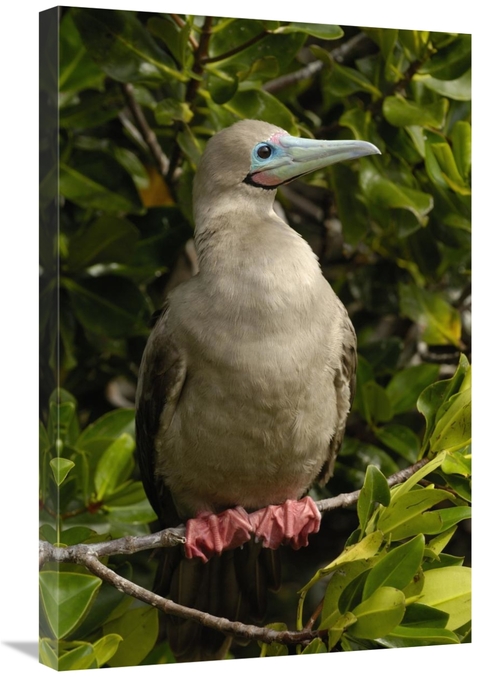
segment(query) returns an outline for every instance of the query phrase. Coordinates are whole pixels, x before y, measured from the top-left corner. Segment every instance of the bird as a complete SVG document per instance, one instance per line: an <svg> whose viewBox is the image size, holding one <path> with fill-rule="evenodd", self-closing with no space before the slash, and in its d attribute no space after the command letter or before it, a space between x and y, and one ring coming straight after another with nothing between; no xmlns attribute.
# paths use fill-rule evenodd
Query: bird
<svg viewBox="0 0 500 677"><path fill-rule="evenodd" d="M306 241L272 209L278 187L310 172L341 161L381 153L372 143L358 140L322 140L295 137L275 125L259 120L241 120L211 136L199 163L193 185L194 241L199 263L197 275L170 291L147 342L139 370L136 403L136 435L138 460L145 491L164 528L186 523L185 549L164 549L155 588L179 603L234 620L262 616L268 588L277 589L280 581L278 550L284 543L296 548L307 545L309 533L318 532L321 516L307 492L316 481L323 485L332 474L354 394L357 360L355 331L346 310L323 275L318 260ZM206 660L225 656L232 639L189 620L167 617L167 637L177 660Z"/></svg>

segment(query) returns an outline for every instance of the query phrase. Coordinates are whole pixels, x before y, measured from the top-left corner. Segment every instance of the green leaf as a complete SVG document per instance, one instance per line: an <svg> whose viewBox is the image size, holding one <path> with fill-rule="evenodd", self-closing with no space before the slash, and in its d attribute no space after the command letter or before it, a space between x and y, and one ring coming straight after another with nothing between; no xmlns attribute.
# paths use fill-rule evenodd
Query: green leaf
<svg viewBox="0 0 500 677"><path fill-rule="evenodd" d="M218 69L210 69L209 75L207 81L207 88L214 103L221 105L231 100L238 90L239 82L238 75L234 74L232 75Z"/></svg>
<svg viewBox="0 0 500 677"><path fill-rule="evenodd" d="M423 84L426 88L450 99L460 101L470 101L472 96L471 91L471 71L470 69L461 76L454 80L442 80L426 75L418 75L414 76L414 80Z"/></svg>
<svg viewBox="0 0 500 677"><path fill-rule="evenodd" d="M81 151L77 156L76 152L71 167L63 162L60 166L59 186L61 194L69 200L87 209L92 208L109 213L127 212L138 213L142 211L143 207L133 181L130 176L110 154L91 151Z"/></svg>
<svg viewBox="0 0 500 677"><path fill-rule="evenodd" d="M58 661L58 670L62 671L71 670L84 670L98 667L96 656L92 645L88 643L81 643L80 645L69 651L62 653Z"/></svg>
<svg viewBox="0 0 500 677"><path fill-rule="evenodd" d="M138 239L140 234L137 228L127 219L110 216L101 216L86 229L70 240L67 264L69 268L74 270L100 262L128 261L132 256L134 246Z"/></svg>
<svg viewBox="0 0 500 677"><path fill-rule="evenodd" d="M83 45L79 34L76 28L70 11L65 14L61 21L59 37L59 93L71 93L87 88L101 88L105 77L104 73L94 63Z"/></svg>
<svg viewBox="0 0 500 677"><path fill-rule="evenodd" d="M55 650L51 646L52 641L46 638L42 638L39 642L39 659L42 664L55 670L59 669L58 668L58 656Z"/></svg>
<svg viewBox="0 0 500 677"><path fill-rule="evenodd" d="M106 501L103 507L108 512L110 522L116 523L137 524L146 524L154 521L157 517L147 498L144 498L143 500L130 505L118 506L111 505Z"/></svg>
<svg viewBox="0 0 500 677"><path fill-rule="evenodd" d="M343 37L344 32L340 26L323 24L307 23L291 22L291 23L281 26L273 32L276 34L283 34L299 32L324 40L335 40Z"/></svg>
<svg viewBox="0 0 500 677"><path fill-rule="evenodd" d="M437 536L429 541L425 549L425 556L428 557L430 556L434 558L438 557L449 542L453 536L455 532L457 527L455 526L448 530L441 533Z"/></svg>
<svg viewBox="0 0 500 677"><path fill-rule="evenodd" d="M310 654L327 653L327 648L323 641L318 637L316 637L309 643L301 653L301 655Z"/></svg>
<svg viewBox="0 0 500 677"><path fill-rule="evenodd" d="M453 631L468 622L471 618L471 569L466 567L453 566L443 568L433 569L425 573L424 585L419 602L438 609L450 615L445 628Z"/></svg>
<svg viewBox="0 0 500 677"><path fill-rule="evenodd" d="M94 478L95 487L97 495L97 501L101 501L107 496L111 496L119 484L124 481L124 474L126 470L130 468L130 464L135 446L133 438L128 433L123 433L120 437L113 442L104 453L98 462Z"/></svg>
<svg viewBox="0 0 500 677"><path fill-rule="evenodd" d="M471 164L471 124L466 121L460 120L455 123L452 130L451 137L454 157L456 165L462 179L466 180L470 174Z"/></svg>
<svg viewBox="0 0 500 677"><path fill-rule="evenodd" d="M66 277L61 280L62 285L68 290L71 300L73 310L77 318L87 331L110 338L122 338L138 335L144 335L148 334L147 319L149 315L149 308L142 292L128 279L118 276L109 275L96 278L86 278L78 282Z"/></svg>
<svg viewBox="0 0 500 677"><path fill-rule="evenodd" d="M420 440L414 431L407 427L399 424L388 424L383 427L374 429L375 434L378 439L389 448L397 453L410 463L414 463L418 460L418 455L421 445Z"/></svg>
<svg viewBox="0 0 500 677"><path fill-rule="evenodd" d="M334 61L325 86L332 95L336 97L345 97L359 91L365 91L371 94L375 100L380 98L382 94L378 88L364 75L359 70L341 65Z"/></svg>
<svg viewBox="0 0 500 677"><path fill-rule="evenodd" d="M146 606L128 611L120 617L105 624L103 629L105 634L115 634L123 638L116 652L108 661L110 667L132 666L140 664L156 643L158 632L158 610L152 607Z"/></svg>
<svg viewBox="0 0 500 677"><path fill-rule="evenodd" d="M345 613L347 614L340 615L333 625L328 628L328 650L331 651L341 638L345 630L351 625L356 622L356 617L350 612Z"/></svg>
<svg viewBox="0 0 500 677"><path fill-rule="evenodd" d="M384 116L389 123L398 127L415 126L428 127L440 129L444 126L449 105L447 99L442 98L432 104L420 105L399 95L397 96L389 96L384 99L383 108L383 112Z"/></svg>
<svg viewBox="0 0 500 677"><path fill-rule="evenodd" d="M74 545L85 542L86 540L90 539L96 535L95 531L87 527L81 527L72 527L62 530L61 535L61 541L64 545L69 546Z"/></svg>
<svg viewBox="0 0 500 677"><path fill-rule="evenodd" d="M77 573L50 571L41 571L40 576L40 593L44 611L51 629L57 639L61 639L67 635L82 621L90 606L102 582L99 578L90 575Z"/></svg>
<svg viewBox="0 0 500 677"><path fill-rule="evenodd" d="M367 523L370 518L377 503L387 506L389 505L391 497L389 486L385 477L375 465L369 465L367 469L364 484L359 497L357 507L357 511L361 529L364 531Z"/></svg>
<svg viewBox="0 0 500 677"><path fill-rule="evenodd" d="M442 465L441 470L446 474L457 474L466 477L470 477L472 472L471 465L471 460L470 447L465 447L468 451L467 453L460 449L453 451L447 453Z"/></svg>
<svg viewBox="0 0 500 677"><path fill-rule="evenodd" d="M387 386L386 391L390 401L394 414L398 414L413 410L416 406L417 401L419 396L423 390L437 379L439 375L439 365L429 364L422 364L420 365L412 366L396 373Z"/></svg>
<svg viewBox="0 0 500 677"><path fill-rule="evenodd" d="M359 560L347 563L340 568L334 571L328 584L323 603L319 630L324 630L333 627L339 627L339 620L341 615L338 609L339 600L343 592L351 582L370 567L371 559L366 560Z"/></svg>
<svg viewBox="0 0 500 677"><path fill-rule="evenodd" d="M281 127L292 134L297 134L298 132L294 118L288 108L272 95L267 92L260 89L250 89L252 90L239 91L228 103L224 104L224 108L234 114L237 119L272 119L274 124Z"/></svg>
<svg viewBox="0 0 500 677"><path fill-rule="evenodd" d="M449 451L460 449L471 443L471 389L469 388L454 395L447 401L443 408L442 413L436 422L435 428L430 440L430 447L432 452Z"/></svg>
<svg viewBox="0 0 500 677"><path fill-rule="evenodd" d="M470 187L466 185L459 173L454 156L450 147L447 142L432 143L432 150L442 171L442 175L444 180L449 187L457 193L461 195L470 195L471 191Z"/></svg>
<svg viewBox="0 0 500 677"><path fill-rule="evenodd" d="M366 567L359 575L348 583L341 593L338 600L338 614L345 614L361 603L362 599L363 591L366 580L370 570Z"/></svg>
<svg viewBox="0 0 500 677"><path fill-rule="evenodd" d="M349 630L349 634L359 638L372 639L382 637L390 632L400 623L403 618L405 611L405 596L401 591L391 587L381 587L376 590L373 595L354 608L352 612L357 617L357 622L350 626Z"/></svg>
<svg viewBox="0 0 500 677"><path fill-rule="evenodd" d="M393 416L393 411L385 389L374 381L370 381L362 385L359 396L360 406L360 411L365 419L370 422L383 422L391 420Z"/></svg>
<svg viewBox="0 0 500 677"><path fill-rule="evenodd" d="M370 571L364 585L363 594L363 599L367 599L379 588L385 586L401 589L405 588L412 580L421 565L424 552L425 540L423 535L419 535L411 540L395 548L380 559Z"/></svg>
<svg viewBox="0 0 500 677"><path fill-rule="evenodd" d="M421 394L417 402L417 409L426 418L426 431L422 448L426 448L431 435L434 429L436 421L440 419L444 411L443 407L451 397L458 392L470 367L469 363L466 357L462 353L455 374L451 379L447 379L428 386Z"/></svg>
<svg viewBox="0 0 500 677"><path fill-rule="evenodd" d="M418 603L413 603L407 607L404 618L401 625L407 627L440 628L445 628L450 616L445 612L433 607Z"/></svg>
<svg viewBox="0 0 500 677"><path fill-rule="evenodd" d="M50 465L52 469L53 475L57 485L60 486L63 482L67 476L71 469L75 467L75 463L65 458L58 457L54 458L50 461Z"/></svg>
<svg viewBox="0 0 500 677"><path fill-rule="evenodd" d="M163 125L172 125L176 121L187 123L189 123L193 117L193 113L188 104L173 98L168 98L159 102L155 108L155 118L158 124Z"/></svg>
<svg viewBox="0 0 500 677"><path fill-rule="evenodd" d="M460 348L461 325L460 314L439 294L430 292L413 285L407 285L400 283L399 289L401 313L415 322L421 327L423 340L432 345L453 345Z"/></svg>
<svg viewBox="0 0 500 677"><path fill-rule="evenodd" d="M396 183L382 176L366 165L361 174L361 186L366 197L370 203L377 207L388 209L400 209L409 211L416 219L419 224L423 226L427 224L427 215L433 207L433 199L431 195Z"/></svg>
<svg viewBox="0 0 500 677"><path fill-rule="evenodd" d="M441 628L408 627L400 625L383 638L379 640L379 643L388 648L395 648L455 644L459 643L458 637L451 631Z"/></svg>
<svg viewBox="0 0 500 677"><path fill-rule="evenodd" d="M188 41L191 30L191 27L187 21L184 27L179 28L172 20L155 17L148 19L147 26L148 30L155 36L162 40L179 64L184 67L186 60L186 56Z"/></svg>
<svg viewBox="0 0 500 677"><path fill-rule="evenodd" d="M342 164L337 164L332 166L330 170L335 194L335 200L337 209L342 226L342 230L346 243L352 246L356 246L367 234L369 229L369 221L366 207L361 200L357 186L357 175L349 166Z"/></svg>
<svg viewBox="0 0 500 677"><path fill-rule="evenodd" d="M397 494L393 492L391 503L387 508L381 509L379 519L377 525L380 530L387 534L393 532L399 527L415 517L421 515L424 511L440 502L450 498L450 493L444 490L428 488L426 489L417 489L401 494ZM393 535L393 539L397 538Z"/></svg>
<svg viewBox="0 0 500 677"><path fill-rule="evenodd" d="M184 81L188 78L177 70L173 61L158 45L133 12L95 9L76 9L73 14L74 20L86 48L94 60L107 75L121 82L148 82L160 84L171 78L178 81Z"/></svg>
<svg viewBox="0 0 500 677"><path fill-rule="evenodd" d="M100 668L112 658L118 649L120 642L122 642L122 637L117 634L108 634L103 637L93 644L94 652L97 659L98 667Z"/></svg>
<svg viewBox="0 0 500 677"><path fill-rule="evenodd" d="M427 534L438 534L447 530L459 522L466 519L470 519L472 510L468 507L452 507L423 513L403 522L391 530L391 537L395 540L399 540L413 536L420 533Z"/></svg>
<svg viewBox="0 0 500 677"><path fill-rule="evenodd" d="M431 75L431 76L440 80L453 80L458 78L471 69L471 36L464 34L458 36L451 41L449 45L439 50L428 60L421 66L418 72Z"/></svg>

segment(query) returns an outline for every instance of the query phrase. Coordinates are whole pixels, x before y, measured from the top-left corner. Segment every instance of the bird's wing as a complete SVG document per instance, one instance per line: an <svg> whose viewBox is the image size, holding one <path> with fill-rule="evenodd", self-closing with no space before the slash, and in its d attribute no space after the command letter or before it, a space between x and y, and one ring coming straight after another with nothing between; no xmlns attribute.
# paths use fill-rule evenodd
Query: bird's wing
<svg viewBox="0 0 500 677"><path fill-rule="evenodd" d="M330 455L323 467L318 480L321 484L325 484L333 473L334 465L344 437L347 419L355 395L356 383L357 355L357 341L354 329L346 310L339 300L338 307L340 319L338 330L341 336L341 355L340 363L334 371L334 383L337 396L337 425L330 443Z"/></svg>
<svg viewBox="0 0 500 677"><path fill-rule="evenodd" d="M147 496L163 526L177 526L179 519L172 497L165 484L155 473L156 460L155 440L161 423L163 429L167 428L173 415L186 378L186 364L177 347L169 326L169 309L167 303L158 318L149 339L143 355L138 382L136 409L136 432L137 454L142 479Z"/></svg>

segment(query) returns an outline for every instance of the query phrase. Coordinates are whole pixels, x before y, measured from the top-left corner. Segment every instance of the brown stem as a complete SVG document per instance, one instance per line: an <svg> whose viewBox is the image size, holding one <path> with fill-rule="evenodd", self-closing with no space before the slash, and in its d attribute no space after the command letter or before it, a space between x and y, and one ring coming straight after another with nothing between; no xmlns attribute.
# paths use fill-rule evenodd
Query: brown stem
<svg viewBox="0 0 500 677"><path fill-rule="evenodd" d="M181 29L185 27L186 23L179 15L175 14L170 14L170 15L173 20ZM190 34L188 39L193 50L195 52L198 48L198 43L194 37Z"/></svg>
<svg viewBox="0 0 500 677"><path fill-rule="evenodd" d="M191 78L188 84L185 98L185 102L189 104L193 103L199 88L203 71L203 60L206 56L211 35L211 29L213 18L207 15L204 21L199 44L194 55L194 62L192 70L197 77ZM181 159L181 148L176 141L172 152L169 170L166 178L170 187L173 183L174 173L178 166ZM180 124L176 123L174 130L174 137L175 139L181 128Z"/></svg>
<svg viewBox="0 0 500 677"><path fill-rule="evenodd" d="M114 586L120 591L159 609L165 613L189 620L197 621L207 627L237 637L247 640L258 640L266 643L277 642L291 645L309 642L320 634L316 631L278 631L268 628L232 621L203 612L193 608L185 607L162 597L122 577L103 564L93 555L86 555L81 558L79 562L95 575Z"/></svg>
<svg viewBox="0 0 500 677"><path fill-rule="evenodd" d="M206 56L202 58L202 64L208 64L218 62L226 59L239 53L268 36L270 33L267 31L263 31L252 38L236 47L222 54L212 57Z"/></svg>
<svg viewBox="0 0 500 677"><path fill-rule="evenodd" d="M136 100L133 91L133 86L129 83L122 83L121 87L128 106L139 130L150 151L153 158L160 172L164 177L167 173L169 168L169 162L162 149L157 139L156 135L149 125L146 119L142 109Z"/></svg>

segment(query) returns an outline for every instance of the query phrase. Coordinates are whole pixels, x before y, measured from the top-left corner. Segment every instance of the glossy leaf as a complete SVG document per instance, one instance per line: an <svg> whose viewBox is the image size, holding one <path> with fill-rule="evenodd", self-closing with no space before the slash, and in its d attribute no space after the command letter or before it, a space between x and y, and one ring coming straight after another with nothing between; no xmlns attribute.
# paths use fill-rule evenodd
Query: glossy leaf
<svg viewBox="0 0 500 677"><path fill-rule="evenodd" d="M93 645L94 652L98 663L98 667L101 667L110 661L116 652L122 639L121 635L115 634L107 634L96 642Z"/></svg>
<svg viewBox="0 0 500 677"><path fill-rule="evenodd" d="M324 40L335 40L341 38L344 34L344 32L340 26L323 24L291 22L281 26L273 32L280 34L285 34L298 32Z"/></svg>
<svg viewBox="0 0 500 677"><path fill-rule="evenodd" d="M308 654L312 654L327 653L328 649L320 637L316 637L307 645L301 653L301 655Z"/></svg>
<svg viewBox="0 0 500 677"><path fill-rule="evenodd" d="M119 645L116 652L108 661L109 667L116 667L138 665L145 658L156 642L158 630L158 612L155 608L146 606L130 610L120 617L105 624L104 629L105 634L115 634L120 636L123 640Z"/></svg>
<svg viewBox="0 0 500 677"><path fill-rule="evenodd" d="M370 571L365 582L363 593L363 599L367 599L379 588L385 586L402 589L409 584L418 570L421 564L424 552L425 540L423 535L419 535L411 540L393 549L378 561Z"/></svg>
<svg viewBox="0 0 500 677"><path fill-rule="evenodd" d="M40 592L44 610L49 624L54 636L58 639L65 637L82 621L90 606L102 582L99 578L90 575L78 573L50 571L41 571L40 576Z"/></svg>
<svg viewBox="0 0 500 677"><path fill-rule="evenodd" d="M370 381L362 385L359 396L360 406L360 410L368 422L385 422L391 420L393 416L393 411L385 389L374 381Z"/></svg>
<svg viewBox="0 0 500 677"><path fill-rule="evenodd" d="M337 627L338 621L341 615L338 609L339 599L345 589L352 581L369 568L371 560L367 560L359 560L347 563L340 568L334 571L327 587L323 603L320 625L318 629L323 630L334 626Z"/></svg>
<svg viewBox="0 0 500 677"><path fill-rule="evenodd" d="M470 173L471 167L471 126L469 122L458 120L453 127L451 137L452 141L453 153L457 168L462 179L467 179Z"/></svg>
<svg viewBox="0 0 500 677"><path fill-rule="evenodd" d="M389 487L386 479L377 467L373 465L369 465L367 469L364 484L361 490L357 505L357 510L361 529L364 530L369 519L370 518L377 503L388 506L391 498Z"/></svg>
<svg viewBox="0 0 500 677"><path fill-rule="evenodd" d="M407 627L440 628L445 628L450 616L445 612L433 607L418 603L413 603L407 607L404 618L401 625Z"/></svg>
<svg viewBox="0 0 500 677"><path fill-rule="evenodd" d="M77 157L73 166L61 162L59 182L61 194L69 200L83 207L101 210L107 213L130 212L137 213L142 210L142 205L133 181L129 175L114 158L105 153L97 153L88 151Z"/></svg>
<svg viewBox="0 0 500 677"><path fill-rule="evenodd" d="M383 112L386 119L390 124L399 127L403 127L415 125L423 127L428 127L441 129L445 123L445 119L448 108L448 101L443 98L430 105L421 106L400 96L389 96L384 99L383 108Z"/></svg>
<svg viewBox="0 0 500 677"><path fill-rule="evenodd" d="M140 290L129 280L115 276L102 276L102 277L82 279L79 283L71 279L63 278L62 283L70 295L74 312L77 318L87 331L113 338L146 334L149 311L145 298Z"/></svg>
<svg viewBox="0 0 500 677"><path fill-rule="evenodd" d="M435 427L436 421L440 419L443 412L443 407L451 397L458 392L465 377L470 367L467 358L462 353L454 376L450 379L443 380L431 385L424 390L417 401L417 408L419 412L423 414L426 420L426 431L423 443L423 449L427 446L428 441Z"/></svg>
<svg viewBox="0 0 500 677"><path fill-rule="evenodd" d="M98 88L102 87L105 75L93 61L83 45L79 34L74 23L71 12L67 12L61 20L59 46L59 91L64 93L79 91L85 88Z"/></svg>
<svg viewBox="0 0 500 677"><path fill-rule="evenodd" d="M121 82L163 82L168 77L178 81L186 79L175 67L174 62L158 45L132 12L94 9L76 9L73 14L74 20L86 48L94 60L107 75Z"/></svg>
<svg viewBox="0 0 500 677"><path fill-rule="evenodd" d="M393 495L390 506L381 511L377 527L385 533L393 532L396 528L407 523L411 519L421 514L428 509L440 502L448 499L450 495L446 490L427 488L429 489L416 489L400 495Z"/></svg>
<svg viewBox="0 0 500 677"><path fill-rule="evenodd" d="M420 288L415 285L399 284L401 313L415 322L421 327L423 340L430 344L437 345L454 345L460 347L461 325L460 315L457 310L450 305L441 295Z"/></svg>
<svg viewBox="0 0 500 677"><path fill-rule="evenodd" d="M130 467L130 463L135 446L134 440L127 433L123 433L120 437L115 440L108 448L101 457L97 465L94 480L97 496L97 501L102 501L104 497L111 495L119 484L124 481L124 473Z"/></svg>
<svg viewBox="0 0 500 677"><path fill-rule="evenodd" d="M470 70L471 64L471 36L466 34L458 36L447 46L440 50L421 66L418 72L428 74L440 80L453 80L458 78Z"/></svg>
<svg viewBox="0 0 500 677"><path fill-rule="evenodd" d="M396 452L410 463L414 463L418 460L418 455L421 445L420 439L411 428L395 423L390 423L380 428L375 428L374 432L378 439L390 449Z"/></svg>
<svg viewBox="0 0 500 677"><path fill-rule="evenodd" d="M59 658L58 665L58 670L62 671L71 670L84 670L98 667L97 659L92 645L88 643L83 643L71 650L63 653Z"/></svg>
<svg viewBox="0 0 500 677"><path fill-rule="evenodd" d="M430 448L434 452L459 449L469 444L471 440L471 389L469 388L454 395L448 400L443 409L441 415L437 421L434 431L430 439Z"/></svg>
<svg viewBox="0 0 500 677"><path fill-rule="evenodd" d="M453 631L468 622L471 617L471 568L457 566L434 569L426 572L422 594L419 602L446 612L450 616L445 628Z"/></svg>
<svg viewBox="0 0 500 677"><path fill-rule="evenodd" d="M352 613L356 616L357 620L349 629L349 633L355 637L369 639L374 639L382 637L390 632L399 624L403 617L405 612L405 599L404 595L401 591L391 587L380 587L370 597L353 609Z"/></svg>
<svg viewBox="0 0 500 677"><path fill-rule="evenodd" d="M237 119L242 119L246 118L255 119L272 119L276 125L283 128L292 134L297 134L297 130L294 118L288 109L274 96L262 90L253 90L241 90L227 103L223 105L227 110L234 114Z"/></svg>
<svg viewBox="0 0 500 677"><path fill-rule="evenodd" d="M458 78L453 80L442 80L428 76L416 76L416 80L422 83L426 88L450 99L460 101L470 101L472 96L471 91L471 70L468 70Z"/></svg>
<svg viewBox="0 0 500 677"><path fill-rule="evenodd" d="M426 225L427 221L427 216L433 206L433 201L432 196L424 192L395 183L372 170L365 170L361 175L361 185L368 201L377 207L389 209L401 209L409 211L416 219L420 225Z"/></svg>
<svg viewBox="0 0 500 677"><path fill-rule="evenodd" d="M356 617L350 612L345 613L347 614L340 615L333 625L328 628L328 650L331 651L336 645L341 638L345 630L351 625L357 621Z"/></svg>
<svg viewBox="0 0 500 677"><path fill-rule="evenodd" d="M386 392L391 404L394 414L410 411L415 408L419 396L426 387L438 379L439 371L439 365L427 364L422 364L406 368L396 373L387 386Z"/></svg>
<svg viewBox="0 0 500 677"><path fill-rule="evenodd" d="M390 648L397 648L454 644L458 644L460 639L452 632L443 628L439 628L409 627L400 625L383 638L379 640L380 645Z"/></svg>
<svg viewBox="0 0 500 677"><path fill-rule="evenodd" d="M71 240L67 264L72 269L76 269L100 262L110 262L130 260L133 255L133 248L140 235L138 229L127 219L110 216L101 216L80 234Z"/></svg>
<svg viewBox="0 0 500 677"><path fill-rule="evenodd" d="M58 457L52 459L50 463L55 481L58 486L62 484L66 478L69 472L75 467L75 463L65 458Z"/></svg>
<svg viewBox="0 0 500 677"><path fill-rule="evenodd" d="M417 515L401 523L393 528L390 532L393 539L398 540L408 538L420 533L429 534L438 534L447 530L459 522L471 518L471 510L467 507L451 507L427 512Z"/></svg>

